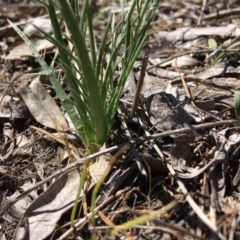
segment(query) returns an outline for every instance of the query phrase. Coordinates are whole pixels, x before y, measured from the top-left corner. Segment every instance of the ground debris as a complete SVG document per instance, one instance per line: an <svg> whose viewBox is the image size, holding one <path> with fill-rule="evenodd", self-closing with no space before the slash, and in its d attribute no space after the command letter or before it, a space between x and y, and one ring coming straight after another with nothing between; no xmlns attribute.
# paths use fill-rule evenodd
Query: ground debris
<svg viewBox="0 0 240 240"><path fill-rule="evenodd" d="M31 23L34 18L43 17L44 21L49 22L44 8L35 2L17 1L11 0L0 4L0 78L0 152L0 239L41 239L41 235L48 239L90 239L94 236L98 239L231 239L240 239L240 172L239 123L230 120L235 118L233 93L239 90L240 69L239 40L239 20L240 6L239 1L222 1L218 3L201 0L182 1L162 0L149 31L146 44L132 70L124 90L107 148L103 150L97 146L90 146L98 152L87 157L79 139L75 137L76 131L69 121L48 80L39 78L38 86L44 86L44 92L60 115L50 114L51 122L46 116L48 110L53 111L48 102L41 108L44 99L30 100L30 105L24 98L20 89L29 91L34 81L27 73L39 74L41 70L36 61L29 56L15 55L18 53L31 55L26 46L7 24L7 18L14 22L23 29ZM117 22L121 22L120 14L121 8L117 1L90 1L97 37L97 42L101 42L106 25L114 13ZM29 35L36 46L50 64L55 55L55 50L53 45ZM144 56L148 58L144 81L133 117L131 111ZM80 173L84 166L88 167L84 189L76 200L80 178ZM94 191L93 187L100 178L104 184L98 189L94 209L91 209L91 197ZM75 200L79 203L72 223L70 218ZM44 227L42 219L52 222ZM209 38L215 43L213 49L209 44ZM35 87L34 94L38 95L39 87ZM61 68L56 70L61 78ZM90 158L97 161L91 165ZM69 90L60 79L69 95ZM14 78L16 72L20 77ZM126 2L126 12L129 6ZM117 72L115 78L120 77Z"/></svg>

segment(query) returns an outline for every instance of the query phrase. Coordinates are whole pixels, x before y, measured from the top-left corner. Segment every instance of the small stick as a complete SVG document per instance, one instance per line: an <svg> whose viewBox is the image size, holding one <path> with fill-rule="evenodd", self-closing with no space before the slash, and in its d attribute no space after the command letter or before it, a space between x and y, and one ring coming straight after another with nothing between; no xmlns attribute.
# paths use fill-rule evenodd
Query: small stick
<svg viewBox="0 0 240 240"><path fill-rule="evenodd" d="M177 65L177 57L175 60L175 69L177 72L180 78L181 78L182 84L184 88L184 90L188 99L192 105L192 106L196 107L192 99L191 93L190 92L185 81L185 80L180 72L180 71Z"/></svg>
<svg viewBox="0 0 240 240"><path fill-rule="evenodd" d="M139 79L137 85L136 93L135 94L133 103L130 115L130 117L133 117L135 113L137 105L137 103L139 100L139 98L140 94L144 79L147 65L148 61L148 54L145 54L142 65Z"/></svg>

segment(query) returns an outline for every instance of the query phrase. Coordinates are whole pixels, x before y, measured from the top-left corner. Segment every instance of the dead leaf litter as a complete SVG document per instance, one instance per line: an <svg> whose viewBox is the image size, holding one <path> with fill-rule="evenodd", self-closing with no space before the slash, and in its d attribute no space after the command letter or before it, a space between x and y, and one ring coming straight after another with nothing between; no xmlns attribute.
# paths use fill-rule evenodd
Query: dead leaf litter
<svg viewBox="0 0 240 240"><path fill-rule="evenodd" d="M33 1L16 1L11 0L0 3L0 97L0 129L1 133L0 156L0 239L91 239L92 235L99 239L240 239L240 143L239 124L236 118L233 106L233 93L239 91L240 65L239 47L231 48L239 39L240 27L239 18L240 6L239 1L212 1L196 0L184 1L162 0L148 33L147 41L127 80L111 134L105 148L93 147L96 151L94 155L87 156L72 124L45 76L40 75L41 70L27 46L8 25L7 18L19 26L28 36L47 62L50 63L56 51L53 45L39 36L32 27L31 22L51 35L52 29L45 8ZM99 42L106 24L113 13L119 21L121 8L117 1L91 1L95 30ZM91 206L91 197L94 192L93 187L100 181L104 182L97 192L93 210ZM83 166L88 169L82 191L78 192ZM78 203L75 218L70 222L74 202ZM141 70L145 58L148 59L145 71ZM145 78L140 89L137 84L140 78ZM61 78L61 69L55 69ZM95 163L91 163L90 159L96 159ZM124 10L128 11L128 2ZM117 71L121 71L120 63Z"/></svg>

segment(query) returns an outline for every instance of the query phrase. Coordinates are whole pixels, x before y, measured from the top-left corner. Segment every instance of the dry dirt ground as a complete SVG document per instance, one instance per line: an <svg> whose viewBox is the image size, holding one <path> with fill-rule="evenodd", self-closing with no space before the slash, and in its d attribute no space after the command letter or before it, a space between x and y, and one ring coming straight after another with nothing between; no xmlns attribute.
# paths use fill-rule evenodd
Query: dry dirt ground
<svg viewBox="0 0 240 240"><path fill-rule="evenodd" d="M51 32L45 9L38 3L32 1L2 0L0 4L0 164L0 239L155 239L221 239L236 240L240 238L240 137L234 107L234 93L239 90L240 72L239 56L240 30L239 25L240 1L192 0L185 1L171 0L162 0L148 33L148 39L128 79L121 99L111 135L104 149L97 150L99 156L94 164L89 164L84 190L80 196L75 218L72 226L70 220L73 203L76 198L80 179L79 173L87 159L83 158L84 152L83 146L70 125L64 131L60 131L48 116L53 113L56 120L66 122L66 115L47 78L35 76L42 71L36 60L31 55L28 48L9 25L7 19L18 25L28 36L44 57L46 62L50 64L56 52L54 46L35 35L29 28L33 20L39 17L44 30ZM100 42L105 25L113 14L119 19L121 9L118 1L91 1L96 38ZM137 101L137 108L132 117L131 111L144 56L149 57L141 90L141 94ZM91 204L92 188L101 176L106 176L97 194L95 205ZM61 74L60 69L56 67L55 71ZM123 143L133 143L127 147Z"/></svg>

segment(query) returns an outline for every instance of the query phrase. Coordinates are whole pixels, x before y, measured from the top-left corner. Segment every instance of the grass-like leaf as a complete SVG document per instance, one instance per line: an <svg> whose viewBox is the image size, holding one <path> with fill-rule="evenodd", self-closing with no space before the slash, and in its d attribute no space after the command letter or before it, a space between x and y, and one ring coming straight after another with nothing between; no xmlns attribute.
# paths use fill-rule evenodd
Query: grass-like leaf
<svg viewBox="0 0 240 240"><path fill-rule="evenodd" d="M213 64L213 65L223 60L226 55L223 51L222 53L221 53L214 59ZM228 50L234 49L240 46L240 41L236 42L230 45L227 49Z"/></svg>
<svg viewBox="0 0 240 240"><path fill-rule="evenodd" d="M43 36L50 41L58 48L60 59L58 63L60 67L64 72L66 81L71 91L72 98L67 97L63 90L57 79L37 52L34 52L36 58L47 74L51 78L50 80L77 130L86 148L93 143L102 144L106 142L112 128L113 121L126 80L145 42L147 31L160 0L133 1L128 11L124 10L124 1L120 0L122 11L122 21L116 24L114 15L112 21L107 24L99 49L97 48L94 35L92 17L88 0L83 0L83 7L80 14L77 0L63 0L59 1L47 0L41 1L47 9L53 26L54 33L54 37L50 36L39 29ZM71 35L66 37L61 30L59 22L59 16L61 16ZM120 71L120 75L118 79L114 81L116 70ZM69 50L66 43L68 40L74 46ZM30 43L23 34L18 31L23 39L30 45ZM89 48L87 47L86 40L87 36L89 39ZM56 10L60 10L60 14L56 15ZM107 60L104 56L109 55ZM103 72L103 67L107 68Z"/></svg>
<svg viewBox="0 0 240 240"><path fill-rule="evenodd" d="M19 35L25 42L31 50L33 53L36 59L39 63L44 71L43 74L44 74L48 77L60 100L66 110L68 114L72 120L75 127L79 134L83 131L82 126L79 122L79 117L76 111L75 110L74 106L65 92L60 83L52 71L38 52L34 46L31 42L25 35L15 24L10 21L9 22L10 24Z"/></svg>
<svg viewBox="0 0 240 240"><path fill-rule="evenodd" d="M238 118L239 120L240 116L240 92L238 91L237 90L234 94L234 108L236 116L236 118Z"/></svg>

